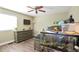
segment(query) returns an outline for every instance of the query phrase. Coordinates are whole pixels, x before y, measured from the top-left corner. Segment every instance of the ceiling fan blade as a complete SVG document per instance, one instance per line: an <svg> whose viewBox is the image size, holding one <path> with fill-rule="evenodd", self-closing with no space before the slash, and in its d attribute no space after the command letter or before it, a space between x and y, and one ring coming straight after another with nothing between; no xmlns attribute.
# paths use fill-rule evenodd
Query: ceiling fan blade
<svg viewBox="0 0 79 59"><path fill-rule="evenodd" d="M35 11L33 10L29 10L31 11L27 11L30 12Z"/></svg>
<svg viewBox="0 0 79 59"><path fill-rule="evenodd" d="M41 10L38 11L45 12L47 11Z"/></svg>
<svg viewBox="0 0 79 59"><path fill-rule="evenodd" d="M26 6L29 8L33 9L35 9L30 6Z"/></svg>
<svg viewBox="0 0 79 59"><path fill-rule="evenodd" d="M37 9L39 9L43 8L43 6L36 6Z"/></svg>

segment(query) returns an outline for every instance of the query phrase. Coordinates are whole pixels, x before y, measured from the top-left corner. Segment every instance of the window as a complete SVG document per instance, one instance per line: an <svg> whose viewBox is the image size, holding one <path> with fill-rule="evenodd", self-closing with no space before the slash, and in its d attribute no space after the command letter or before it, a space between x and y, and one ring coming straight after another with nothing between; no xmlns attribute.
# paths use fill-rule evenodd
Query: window
<svg viewBox="0 0 79 59"><path fill-rule="evenodd" d="M8 15L4 14L0 14L0 31L3 30L14 30L17 26L17 17L15 16Z"/></svg>

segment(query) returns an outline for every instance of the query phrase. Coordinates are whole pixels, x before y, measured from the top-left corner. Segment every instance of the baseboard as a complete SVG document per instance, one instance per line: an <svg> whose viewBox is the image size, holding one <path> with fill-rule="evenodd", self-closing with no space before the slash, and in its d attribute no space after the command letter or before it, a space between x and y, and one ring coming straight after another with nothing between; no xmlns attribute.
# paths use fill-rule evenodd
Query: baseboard
<svg viewBox="0 0 79 59"><path fill-rule="evenodd" d="M1 46L14 42L14 40L10 40L12 41L3 42L5 43L0 43L0 47Z"/></svg>

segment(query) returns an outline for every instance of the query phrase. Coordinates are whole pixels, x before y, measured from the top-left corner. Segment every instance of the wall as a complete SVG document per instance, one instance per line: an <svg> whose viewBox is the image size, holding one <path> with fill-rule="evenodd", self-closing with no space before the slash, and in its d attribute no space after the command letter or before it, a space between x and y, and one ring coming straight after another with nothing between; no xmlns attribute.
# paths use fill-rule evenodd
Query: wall
<svg viewBox="0 0 79 59"><path fill-rule="evenodd" d="M22 30L25 28L25 30L28 30L30 26L32 29L32 25L33 23L31 21L31 25L23 25L23 19L28 19L32 21L33 21L33 17L31 16L25 15L14 11L3 8L0 8L0 13L5 14L16 16L17 16L17 31L21 31ZM9 30L11 31L0 31L0 44L1 44L5 42L11 41L12 40L13 42L14 38L14 34L13 30Z"/></svg>
<svg viewBox="0 0 79 59"><path fill-rule="evenodd" d="M79 33L79 6L73 6L73 8L72 6L68 15L68 18L71 14L72 15L75 21L76 22L78 22L71 25L70 23L69 27L69 31L74 31Z"/></svg>
<svg viewBox="0 0 79 59"><path fill-rule="evenodd" d="M39 34L40 32L40 30L41 32L43 28L46 29L48 28L46 27L52 26L54 21L59 20L64 20L68 19L71 14L72 14L75 21L75 22L79 22L79 6L73 6L70 8L71 9L67 11L69 12L61 13L57 13L50 15L45 15L36 17L34 23L34 31L35 35Z"/></svg>
<svg viewBox="0 0 79 59"><path fill-rule="evenodd" d="M30 27L32 27L32 23L31 21L31 25L23 25L23 19L27 19L32 21L33 19L33 17L31 16L25 15L14 11L2 8L0 8L0 13L4 14L2 13L10 15L17 16L17 30L19 31L23 30L24 27L27 31L29 28Z"/></svg>
<svg viewBox="0 0 79 59"><path fill-rule="evenodd" d="M2 13L12 15L17 16L17 25L18 23L17 28L18 31L23 30L24 27L26 30L30 28L29 27L33 28L33 21L34 21L34 34L36 35L40 33L41 30L42 32L43 27L46 31L47 27L52 26L54 21L59 20L63 20L68 19L69 15L71 15L72 14L74 19L75 19L76 22L79 22L79 7L77 6L71 8L69 14L68 12L62 13L58 13L50 15L44 15L35 17L35 19L33 17L26 15L22 14L12 11L2 8L0 8L0 13ZM5 40L5 42L10 40L14 40L13 36L12 32L13 33L12 31L6 31L8 32L3 31L3 32L0 32L0 37L0 42L4 42ZM26 25L23 25L23 18L26 19L24 18L29 19L32 21L32 22L30 26ZM12 34L10 36L8 35L4 35L7 34ZM2 35L4 38L1 37ZM1 34L3 33L3 35ZM7 39L6 40L6 38L7 38ZM34 20L33 20L33 19L34 19Z"/></svg>
<svg viewBox="0 0 79 59"><path fill-rule="evenodd" d="M79 22L79 6L74 6L72 7L71 8L68 16L68 18L70 14L71 15L72 14L75 21L75 22Z"/></svg>
<svg viewBox="0 0 79 59"><path fill-rule="evenodd" d="M58 13L50 15L37 16L34 20L34 34L36 35L40 33L40 31L44 30L43 29L44 27L45 31L49 26L52 26L54 21L59 20L63 20L68 19L67 16L68 16L68 12L63 12L65 13Z"/></svg>
<svg viewBox="0 0 79 59"><path fill-rule="evenodd" d="M0 31L0 46L5 44L8 43L15 41L14 40L14 32L11 30L7 31Z"/></svg>

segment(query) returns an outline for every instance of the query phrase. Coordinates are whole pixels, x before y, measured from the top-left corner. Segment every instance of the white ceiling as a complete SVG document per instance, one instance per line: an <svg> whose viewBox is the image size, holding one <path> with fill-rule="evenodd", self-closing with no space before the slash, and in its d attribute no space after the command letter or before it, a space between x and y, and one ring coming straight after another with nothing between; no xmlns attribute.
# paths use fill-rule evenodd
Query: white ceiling
<svg viewBox="0 0 79 59"><path fill-rule="evenodd" d="M25 14L33 16L37 16L47 14L51 14L59 12L68 12L70 8L69 6L44 6L43 10L47 11L45 13L41 12L40 11L37 15L34 11L32 12L26 12L32 9L28 8L27 7L26 3L25 2L24 4L25 0L20 0L22 1L19 0L19 3L18 0L10 0L12 1L8 0L10 1L5 0L7 1L2 0L1 2L0 0L0 5L1 7L9 9L15 11ZM5 2L5 3L4 4L4 2Z"/></svg>

